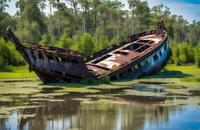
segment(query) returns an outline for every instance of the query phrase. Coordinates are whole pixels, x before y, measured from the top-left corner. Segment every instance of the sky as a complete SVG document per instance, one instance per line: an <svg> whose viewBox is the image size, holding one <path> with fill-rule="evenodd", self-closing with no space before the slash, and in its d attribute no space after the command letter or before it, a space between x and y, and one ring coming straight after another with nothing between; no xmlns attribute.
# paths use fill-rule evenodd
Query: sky
<svg viewBox="0 0 200 130"><path fill-rule="evenodd" d="M194 20L200 21L200 0L147 0L150 7L157 5L162 4L168 7L172 13L172 14L181 15L188 21L191 22ZM9 12L12 16L13 15L15 14L17 10L15 6L15 4L16 0L11 0L10 4L9 2L10 7L5 11ZM125 8L128 8L128 5L127 0L118 0L121 2L124 4L125 4Z"/></svg>
<svg viewBox="0 0 200 130"><path fill-rule="evenodd" d="M169 8L172 13L172 14L181 15L190 22L192 22L194 20L200 21L200 0L148 0L148 3L151 8L152 6L162 4L168 7L169 7Z"/></svg>

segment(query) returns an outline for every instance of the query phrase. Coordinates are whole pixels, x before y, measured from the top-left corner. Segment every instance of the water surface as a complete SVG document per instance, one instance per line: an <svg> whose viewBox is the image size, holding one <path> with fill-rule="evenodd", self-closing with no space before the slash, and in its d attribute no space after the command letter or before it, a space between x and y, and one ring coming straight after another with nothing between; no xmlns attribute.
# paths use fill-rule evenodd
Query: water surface
<svg viewBox="0 0 200 130"><path fill-rule="evenodd" d="M170 130L168 129L177 130L196 130L200 129L200 107L198 102L191 103L192 101L200 99L198 95L194 96L182 96L182 102L177 103L178 96L172 96L174 97L160 100L155 100L156 98L142 96L140 97L133 95L128 95L124 96L127 89L131 92L131 88L118 89L118 91L105 91L94 93L68 93L61 95L57 95L49 98L39 97L43 94L50 93L55 93L52 88L48 90L46 88L39 92L40 96L30 95L21 95L20 98L14 95L15 102L7 102L7 100L0 102L1 108L11 108L8 114L4 113L0 114L0 130ZM166 93L167 90L164 90L163 86L157 88L147 88L142 85L133 86L133 92L138 91L161 93ZM27 104L27 107L19 107L23 104ZM166 102L170 102L170 104L166 104Z"/></svg>

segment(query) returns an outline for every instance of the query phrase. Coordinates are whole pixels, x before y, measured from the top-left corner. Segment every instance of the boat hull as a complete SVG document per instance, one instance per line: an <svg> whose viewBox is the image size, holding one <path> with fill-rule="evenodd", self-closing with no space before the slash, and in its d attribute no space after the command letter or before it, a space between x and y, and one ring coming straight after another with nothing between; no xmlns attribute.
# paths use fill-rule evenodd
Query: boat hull
<svg viewBox="0 0 200 130"><path fill-rule="evenodd" d="M168 45L168 38L166 38L159 47L145 56L132 63L131 63L120 70L116 71L118 72L113 72L109 74L110 79L112 80L125 79L129 79L136 78L148 75L151 75L156 73L163 69L165 67L169 60L171 55L171 50ZM158 58L155 58L156 57Z"/></svg>
<svg viewBox="0 0 200 130"><path fill-rule="evenodd" d="M162 21L158 29L145 31L137 34L131 35L128 37L128 41L124 41L102 50L86 58L78 52L61 48L50 46L45 46L37 44L31 44L31 46L24 46L20 41L8 27L7 36L14 44L16 48L25 59L29 65L29 70L34 71L37 75L44 83L59 82L79 82L84 79L90 78L99 79L106 76L113 80L132 78L137 78L142 76L147 75L153 74L161 70L167 63L171 55L171 51L169 47L168 42L167 31L163 30L164 26Z"/></svg>

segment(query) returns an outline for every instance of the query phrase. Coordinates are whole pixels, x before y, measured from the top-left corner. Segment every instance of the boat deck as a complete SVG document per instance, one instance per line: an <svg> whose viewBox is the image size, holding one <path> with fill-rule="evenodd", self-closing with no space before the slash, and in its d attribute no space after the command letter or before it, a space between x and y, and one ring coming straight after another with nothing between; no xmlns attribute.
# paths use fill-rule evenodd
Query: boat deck
<svg viewBox="0 0 200 130"><path fill-rule="evenodd" d="M141 37L137 40L133 42L127 43L127 44L112 51L88 62L86 64L90 72L91 72L96 75L94 76L99 76L109 71L109 70L113 70L117 69L126 64L129 63L129 62L137 59L143 55L147 54L149 52L157 46L159 45L163 38L163 35L151 34L153 35L149 35Z"/></svg>
<svg viewBox="0 0 200 130"><path fill-rule="evenodd" d="M78 52L62 48L54 47L55 46L39 45L38 43L30 42L26 45L30 46L24 46L21 42L15 35L9 27L7 30L6 35L12 42L21 55L22 55L29 65L29 71L35 71L39 78L45 83L51 82L70 81L79 81L85 79L89 77L98 79L102 77L107 75L111 79L128 78L126 77L140 76L153 72L159 71L167 62L169 58L170 54L168 47L167 34L162 20L157 24L159 25L157 29L144 31L136 34L129 35L127 40L118 43L109 47L105 48L86 57Z"/></svg>

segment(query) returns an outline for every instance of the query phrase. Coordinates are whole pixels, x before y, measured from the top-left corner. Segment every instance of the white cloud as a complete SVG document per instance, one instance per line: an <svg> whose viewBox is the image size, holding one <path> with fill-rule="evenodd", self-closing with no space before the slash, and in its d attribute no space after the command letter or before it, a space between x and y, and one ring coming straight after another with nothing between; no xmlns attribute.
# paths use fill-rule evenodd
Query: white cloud
<svg viewBox="0 0 200 130"><path fill-rule="evenodd" d="M171 1L173 0L148 0L148 2L150 6L151 7L155 5L163 4L164 5L168 7L169 7L169 8L172 13L172 14L181 15L190 22L192 22L194 20L200 20L200 4L194 4L183 2L182 2L175 0Z"/></svg>

